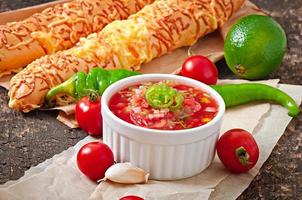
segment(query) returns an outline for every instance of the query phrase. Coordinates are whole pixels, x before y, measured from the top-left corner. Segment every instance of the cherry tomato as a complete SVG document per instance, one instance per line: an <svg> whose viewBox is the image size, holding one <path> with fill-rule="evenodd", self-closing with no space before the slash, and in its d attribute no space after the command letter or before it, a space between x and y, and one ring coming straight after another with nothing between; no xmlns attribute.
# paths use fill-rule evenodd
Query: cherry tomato
<svg viewBox="0 0 302 200"><path fill-rule="evenodd" d="M106 144L99 142L91 142L86 144L79 150L79 151L77 155L77 165L81 172L91 179L95 181L99 180L103 178L107 169L114 164L114 158L113 154L111 150Z"/></svg>
<svg viewBox="0 0 302 200"><path fill-rule="evenodd" d="M131 195L127 196L125 196L119 199L122 200L145 200L142 198L137 196Z"/></svg>
<svg viewBox="0 0 302 200"><path fill-rule="evenodd" d="M218 76L218 72L217 68L213 62L211 61L206 57L200 55L196 55L190 57L186 59L182 66L181 70L180 75L194 79L209 85L215 85L217 82Z"/></svg>
<svg viewBox="0 0 302 200"><path fill-rule="evenodd" d="M221 136L217 143L217 152L220 159L226 168L230 171L236 173L241 173L246 172L254 166L257 162L259 155L259 149L257 144L252 135L248 131L241 129L231 129L225 133Z"/></svg>
<svg viewBox="0 0 302 200"><path fill-rule="evenodd" d="M101 105L101 99L99 96L96 101L91 101L89 96L85 97L84 97L76 104L75 113L75 117L78 123L80 128L85 131L89 134L93 136L103 135L102 134L102 126Z"/></svg>

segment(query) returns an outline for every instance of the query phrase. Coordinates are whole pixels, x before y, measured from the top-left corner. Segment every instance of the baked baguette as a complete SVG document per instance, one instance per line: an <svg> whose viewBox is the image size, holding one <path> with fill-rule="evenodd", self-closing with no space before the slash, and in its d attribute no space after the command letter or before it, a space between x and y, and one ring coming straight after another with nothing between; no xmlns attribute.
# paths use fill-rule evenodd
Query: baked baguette
<svg viewBox="0 0 302 200"><path fill-rule="evenodd" d="M0 26L0 77L6 74L16 72L34 60L44 55L67 49L73 46L78 42L80 37L85 37L94 32L98 32L106 25L114 20L125 19L130 15L138 11L147 4L155 0L75 0L70 2L56 5L19 22L15 22Z"/></svg>
<svg viewBox="0 0 302 200"><path fill-rule="evenodd" d="M135 70L139 69L140 65L180 47L194 44L198 38L212 32L223 25L230 17L234 12L240 8L245 0L157 0L153 4L146 6L139 12L131 16L126 20L121 20L115 21L106 26L102 31L91 35L87 39L82 38L76 46L70 49L53 55L45 56L33 62L29 66L14 77L11 81L11 85L9 93L10 99L9 106L14 109L27 112L39 107L44 103L44 99L49 89L61 83L78 71L83 71L87 72L94 67L100 67L108 69L113 68L123 68Z"/></svg>

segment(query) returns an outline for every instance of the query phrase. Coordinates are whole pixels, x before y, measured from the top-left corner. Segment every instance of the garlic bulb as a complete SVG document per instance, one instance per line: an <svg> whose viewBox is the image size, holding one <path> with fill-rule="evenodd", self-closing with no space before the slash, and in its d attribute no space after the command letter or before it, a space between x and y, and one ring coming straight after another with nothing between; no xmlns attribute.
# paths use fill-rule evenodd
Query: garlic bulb
<svg viewBox="0 0 302 200"><path fill-rule="evenodd" d="M113 165L109 168L107 170L105 173L105 178L101 180L103 180L104 181L108 179L109 180L118 183L131 184L142 183L146 183L148 180L149 174L147 173L142 169L134 166L130 163L118 163Z"/></svg>

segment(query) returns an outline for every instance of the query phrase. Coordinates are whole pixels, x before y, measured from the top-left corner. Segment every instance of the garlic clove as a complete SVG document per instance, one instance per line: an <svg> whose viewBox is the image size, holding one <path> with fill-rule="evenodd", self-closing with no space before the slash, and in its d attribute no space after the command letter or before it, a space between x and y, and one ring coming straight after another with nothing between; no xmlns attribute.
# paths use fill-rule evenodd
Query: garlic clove
<svg viewBox="0 0 302 200"><path fill-rule="evenodd" d="M101 180L103 180L104 181L108 179L109 180L118 183L130 184L145 183L148 181L149 173L147 173L142 169L132 165L131 163L118 163L113 165L110 168L109 167L105 173L105 178Z"/></svg>

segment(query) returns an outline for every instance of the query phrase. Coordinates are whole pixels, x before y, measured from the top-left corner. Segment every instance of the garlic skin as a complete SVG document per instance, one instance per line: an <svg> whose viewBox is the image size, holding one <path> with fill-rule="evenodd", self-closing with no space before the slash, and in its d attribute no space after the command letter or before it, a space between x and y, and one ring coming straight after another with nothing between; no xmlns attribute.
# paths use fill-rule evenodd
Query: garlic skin
<svg viewBox="0 0 302 200"><path fill-rule="evenodd" d="M114 182L118 183L127 184L132 184L145 183L148 181L149 173L147 173L142 169L132 165L131 163L118 163L113 165L109 168L107 170L105 173L105 176L103 180L102 178L102 181L106 181L107 179Z"/></svg>

